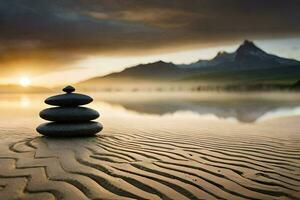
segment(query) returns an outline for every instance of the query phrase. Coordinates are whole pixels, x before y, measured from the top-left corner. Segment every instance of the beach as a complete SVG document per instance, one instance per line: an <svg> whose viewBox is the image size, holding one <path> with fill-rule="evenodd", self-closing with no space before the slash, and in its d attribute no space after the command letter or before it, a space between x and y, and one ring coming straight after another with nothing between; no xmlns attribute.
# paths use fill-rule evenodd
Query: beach
<svg viewBox="0 0 300 200"><path fill-rule="evenodd" d="M44 121L38 117L38 112L47 106L42 102L48 94L7 95L1 94L3 100L0 103L1 114L0 153L0 199L126 199L300 199L300 127L299 104L300 94L281 94L281 98L265 95L224 95L219 99L217 94L207 95L181 94L168 96L164 94L152 99L144 95L100 94L93 94L94 100L90 105L100 113L99 121L103 124L104 130L95 137L65 138L50 138L39 135L35 130L36 126Z"/></svg>

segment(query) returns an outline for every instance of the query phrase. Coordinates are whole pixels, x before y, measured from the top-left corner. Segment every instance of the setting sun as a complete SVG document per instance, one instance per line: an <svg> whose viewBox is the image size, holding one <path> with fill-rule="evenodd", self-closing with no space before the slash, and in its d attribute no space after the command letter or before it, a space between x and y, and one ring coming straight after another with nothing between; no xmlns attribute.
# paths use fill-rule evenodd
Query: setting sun
<svg viewBox="0 0 300 200"><path fill-rule="evenodd" d="M27 87L30 83L30 82L29 78L24 76L25 77L21 77L19 81L19 84L23 87Z"/></svg>

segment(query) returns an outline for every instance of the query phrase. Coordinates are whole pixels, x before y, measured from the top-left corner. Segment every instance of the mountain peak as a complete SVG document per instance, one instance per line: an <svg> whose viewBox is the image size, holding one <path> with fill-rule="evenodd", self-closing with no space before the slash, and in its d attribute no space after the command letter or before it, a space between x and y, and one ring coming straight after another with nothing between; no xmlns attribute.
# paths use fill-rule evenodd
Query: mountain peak
<svg viewBox="0 0 300 200"><path fill-rule="evenodd" d="M255 45L254 42L246 39L245 41L244 39L243 45Z"/></svg>
<svg viewBox="0 0 300 200"><path fill-rule="evenodd" d="M229 53L225 51L219 51L215 57L212 59L217 62L221 62L232 61L234 58L234 53Z"/></svg>
<svg viewBox="0 0 300 200"><path fill-rule="evenodd" d="M245 40L243 44L239 46L239 47L236 52L236 55L235 60L237 61L241 61L248 64L254 62L254 60L269 59L270 59L270 55L255 45L254 42L247 40Z"/></svg>
<svg viewBox="0 0 300 200"><path fill-rule="evenodd" d="M242 45L241 44L237 50L238 52L241 51L262 51L261 49L254 44L254 42L247 40L245 40Z"/></svg>
<svg viewBox="0 0 300 200"><path fill-rule="evenodd" d="M227 54L229 53L225 51L219 51L216 56L228 55Z"/></svg>
<svg viewBox="0 0 300 200"><path fill-rule="evenodd" d="M154 64L164 65L167 64L171 64L173 63L163 61L161 60L158 61L153 63Z"/></svg>
<svg viewBox="0 0 300 200"><path fill-rule="evenodd" d="M158 61L145 64L143 65L171 65L169 64L174 65L172 62L167 62L160 60L158 60Z"/></svg>

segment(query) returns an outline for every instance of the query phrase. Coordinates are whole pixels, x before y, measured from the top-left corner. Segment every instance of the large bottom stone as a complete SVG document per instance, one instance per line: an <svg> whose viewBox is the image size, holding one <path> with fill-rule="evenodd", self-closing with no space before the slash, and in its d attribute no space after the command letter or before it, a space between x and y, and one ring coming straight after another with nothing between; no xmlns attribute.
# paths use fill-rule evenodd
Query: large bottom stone
<svg viewBox="0 0 300 200"><path fill-rule="evenodd" d="M84 136L90 136L94 135L102 130L103 128L102 124L98 123L99 122L89 121L91 122L77 123L64 123L54 122L46 123L39 125L36 129L39 133L46 136L63 137Z"/></svg>

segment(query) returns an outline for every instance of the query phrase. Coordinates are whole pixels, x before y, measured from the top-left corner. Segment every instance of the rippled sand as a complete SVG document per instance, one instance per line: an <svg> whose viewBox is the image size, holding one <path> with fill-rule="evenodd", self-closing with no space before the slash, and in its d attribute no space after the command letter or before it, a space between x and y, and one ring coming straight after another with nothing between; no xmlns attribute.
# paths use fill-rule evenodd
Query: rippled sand
<svg viewBox="0 0 300 200"><path fill-rule="evenodd" d="M300 199L300 117L294 116L273 119L255 123L243 123L225 118L220 118L210 115L201 115L185 111L161 115L142 113L126 109L120 104L112 104L96 100L93 105L102 115L99 120L104 124L104 130L96 137L68 139L57 139L42 137L36 134L34 127L43 121L37 118L38 111L46 105L38 103L44 96L31 97L27 107L17 103L19 99L6 102L5 107L0 104L1 110L7 114L2 116L0 139L0 199L6 200L13 199L118 199L272 199ZM15 112L9 112L13 107Z"/></svg>

